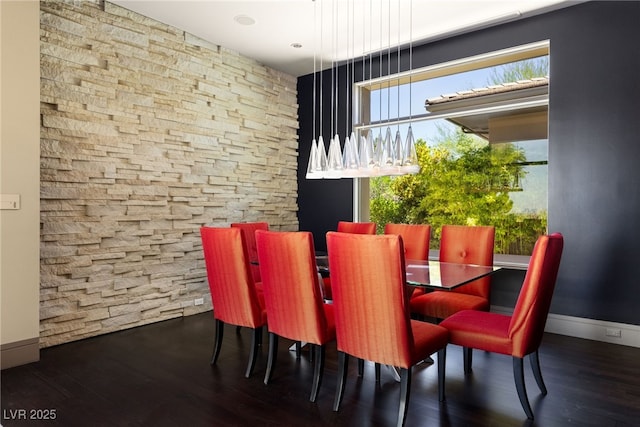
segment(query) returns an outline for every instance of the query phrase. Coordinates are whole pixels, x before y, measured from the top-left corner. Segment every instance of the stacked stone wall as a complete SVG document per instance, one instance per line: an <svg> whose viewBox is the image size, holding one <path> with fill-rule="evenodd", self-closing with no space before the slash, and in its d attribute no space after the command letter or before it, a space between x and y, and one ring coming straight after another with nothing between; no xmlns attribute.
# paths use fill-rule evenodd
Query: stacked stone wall
<svg viewBox="0 0 640 427"><path fill-rule="evenodd" d="M275 230L297 230L297 128L296 79L229 50L211 44L189 34L107 2L67 2L41 1L41 284L40 335L43 347L212 309L198 230L202 225L227 226L233 221L267 221ZM193 305L196 298L204 298L204 305Z"/></svg>

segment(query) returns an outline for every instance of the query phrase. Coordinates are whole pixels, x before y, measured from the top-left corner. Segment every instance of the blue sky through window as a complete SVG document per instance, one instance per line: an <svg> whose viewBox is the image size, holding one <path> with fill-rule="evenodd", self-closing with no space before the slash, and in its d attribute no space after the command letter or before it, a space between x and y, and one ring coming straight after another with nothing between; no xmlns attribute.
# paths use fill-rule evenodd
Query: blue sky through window
<svg viewBox="0 0 640 427"><path fill-rule="evenodd" d="M392 120L398 117L405 117L427 113L424 106L427 99L464 90L489 86L492 68L484 68L412 83L413 88L409 91L409 84L400 85L400 95L398 99L398 86L384 87L380 90L372 91L371 98L371 118L372 122ZM437 126L443 126L443 121L436 121L440 124L433 121L420 121L412 124L415 139L421 138L429 141L429 135L437 134ZM402 135L406 135L408 124L394 125L392 129L393 133L399 128ZM374 136L380 131L376 130ZM383 132L387 129L385 125Z"/></svg>

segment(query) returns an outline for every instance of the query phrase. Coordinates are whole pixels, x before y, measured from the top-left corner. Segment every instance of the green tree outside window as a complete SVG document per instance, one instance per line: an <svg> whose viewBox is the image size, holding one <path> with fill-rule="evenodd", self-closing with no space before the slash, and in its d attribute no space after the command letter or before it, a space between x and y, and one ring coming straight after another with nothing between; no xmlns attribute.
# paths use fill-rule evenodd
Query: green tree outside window
<svg viewBox="0 0 640 427"><path fill-rule="evenodd" d="M547 228L547 215L545 210L535 213L512 213L513 203L509 196L510 192L519 190L519 184L526 173L522 165L527 160L523 152L510 143L490 145L479 137L465 133L458 127L451 131L441 126L439 134L429 145L422 138L417 141L417 152L421 170L417 175L372 178L370 182L370 218L382 229L386 223L423 223L432 225L433 234L431 241L432 248L439 248L441 226L447 224L472 225L492 225L496 226L495 253L529 255L538 236L544 234ZM501 67L494 72L490 84L545 75L548 69L548 57L537 60L527 60Z"/></svg>

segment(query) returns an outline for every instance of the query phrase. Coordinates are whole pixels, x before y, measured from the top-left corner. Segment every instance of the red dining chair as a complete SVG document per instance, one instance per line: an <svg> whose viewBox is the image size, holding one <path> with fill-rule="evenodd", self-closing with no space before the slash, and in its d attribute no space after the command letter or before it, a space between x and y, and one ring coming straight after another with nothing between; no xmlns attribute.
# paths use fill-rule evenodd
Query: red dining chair
<svg viewBox="0 0 640 427"><path fill-rule="evenodd" d="M345 388L349 356L395 367L400 371L401 392L397 426L403 426L409 403L412 367L433 353L438 352L438 383L439 401L444 400L444 381L446 350L448 335L447 330L437 325L410 319L408 302L408 289L405 283L405 264L402 237L395 235L360 235L347 233L329 232L327 236L329 263L334 291L334 303L339 369L339 375L333 410L338 411ZM369 295L365 304L362 299L363 294Z"/></svg>
<svg viewBox="0 0 640 427"><path fill-rule="evenodd" d="M263 328L267 321L267 314L264 307L264 301L255 287L250 269L249 256L243 233L239 228L225 228L204 227L200 229L207 275L213 306L213 314L216 321L216 335L213 356L211 361L212 365L216 364L221 348L225 323L252 329L253 335L249 362L246 370L245 377L249 377L254 369Z"/></svg>
<svg viewBox="0 0 640 427"><path fill-rule="evenodd" d="M314 366L314 375L310 401L315 403L322 380L325 358L325 344L335 339L335 326L333 305L324 303L316 266L313 238L311 232L288 232L256 231L259 264L262 276L266 308L269 320L268 324L269 336L269 354L264 383L268 384L271 378L277 357L278 337L286 338L291 340L305 342L312 346Z"/></svg>
<svg viewBox="0 0 640 427"><path fill-rule="evenodd" d="M230 226L240 228L243 232L247 246L250 260L255 263L251 264L251 269L254 281L260 290L261 287L260 267L254 262L257 261L257 253L255 235L256 230L269 230L269 224L266 222L241 222L239 223L231 223Z"/></svg>
<svg viewBox="0 0 640 427"><path fill-rule="evenodd" d="M427 260L429 255L429 250L431 230L431 226L426 224L412 224L386 223L384 230L384 234L395 234L401 236L404 244L405 258L410 259Z"/></svg>
<svg viewBox="0 0 640 427"><path fill-rule="evenodd" d="M466 374L470 373L472 348L512 356L514 378L519 399L528 419L534 419L533 412L529 403L524 380L523 363L524 358L528 354L535 379L543 395L548 393L541 374L538 350L541 343L559 268L563 247L563 236L559 233L539 237L534 247L527 272L512 315L510 316L494 313L471 310L461 311L444 320L440 325L448 329L450 334L449 339L451 343L463 346L464 369Z"/></svg>
<svg viewBox="0 0 640 427"><path fill-rule="evenodd" d="M337 231L342 233L363 234L376 234L376 223L372 222L363 222L365 223L343 221L339 221L337 225ZM324 297L328 300L332 300L332 292L331 281L330 277L324 277L323 280Z"/></svg>
<svg viewBox="0 0 640 427"><path fill-rule="evenodd" d="M337 231L340 232L358 234L376 234L376 223L372 222L357 222L339 221L337 227Z"/></svg>
<svg viewBox="0 0 640 427"><path fill-rule="evenodd" d="M386 223L384 230L384 234L393 234L402 236L405 252L405 259L428 260L429 256L430 239L431 231L431 226L426 224L410 224ZM425 293L423 289L415 287L412 293L412 298Z"/></svg>
<svg viewBox="0 0 640 427"><path fill-rule="evenodd" d="M419 317L433 318L439 321L461 310L470 309L488 311L490 306L490 288L491 278L487 276L449 291L439 291L429 292L411 299L411 312ZM487 266L493 266L493 258L495 230L494 226L476 226L442 225L439 262L473 264Z"/></svg>

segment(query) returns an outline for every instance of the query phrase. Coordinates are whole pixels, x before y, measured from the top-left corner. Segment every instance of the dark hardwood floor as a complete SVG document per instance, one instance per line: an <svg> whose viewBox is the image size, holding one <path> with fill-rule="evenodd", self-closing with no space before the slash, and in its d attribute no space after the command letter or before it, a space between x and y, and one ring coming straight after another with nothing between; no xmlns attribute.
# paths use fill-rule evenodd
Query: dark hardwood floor
<svg viewBox="0 0 640 427"><path fill-rule="evenodd" d="M358 378L356 363L352 360L345 396L339 412L332 411L336 379L336 345L328 348L324 380L316 404L308 402L311 386L312 368L306 350L298 362L287 347L288 342L281 340L278 363L269 386L263 384L267 350L263 348L252 378L244 378L251 333L245 329L236 335L235 327L226 326L223 351L216 367L209 365L212 350L214 323L210 312L44 349L39 362L1 371L2 425L6 427L31 425L58 426L385 426L395 425L399 396L399 385L388 370L383 369L381 383L375 384L372 364L366 363L364 378ZM546 334L540 351L542 370L549 393L542 397L526 363L529 396L536 418L533 422L527 421L517 397L513 380L511 357L474 351L473 374L466 379L463 374L461 348L448 346L447 363L446 402L441 404L437 400L436 366L423 364L414 370L412 393L406 426L580 426L615 427L640 425L640 349L555 335ZM54 420L19 419L46 416L56 415Z"/></svg>

